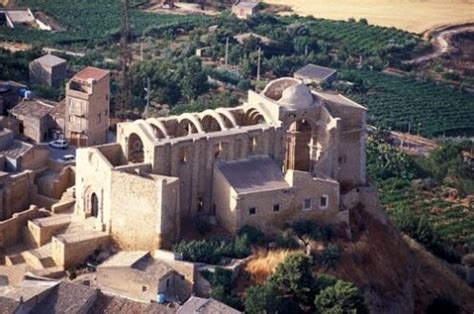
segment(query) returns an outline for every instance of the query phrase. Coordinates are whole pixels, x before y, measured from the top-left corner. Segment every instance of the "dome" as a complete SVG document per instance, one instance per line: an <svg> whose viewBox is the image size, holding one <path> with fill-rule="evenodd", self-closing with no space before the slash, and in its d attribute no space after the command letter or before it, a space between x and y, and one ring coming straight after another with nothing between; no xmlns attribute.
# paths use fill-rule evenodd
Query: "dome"
<svg viewBox="0 0 474 314"><path fill-rule="evenodd" d="M306 85L302 83L298 83L287 88L283 91L282 96L278 101L279 104L290 107L307 107L313 104L314 100L310 90Z"/></svg>

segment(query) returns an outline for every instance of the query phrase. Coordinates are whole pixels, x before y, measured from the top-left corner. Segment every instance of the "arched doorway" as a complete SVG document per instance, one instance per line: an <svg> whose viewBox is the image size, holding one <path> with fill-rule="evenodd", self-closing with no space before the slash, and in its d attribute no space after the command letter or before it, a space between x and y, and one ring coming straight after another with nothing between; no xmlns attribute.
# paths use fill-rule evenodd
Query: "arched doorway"
<svg viewBox="0 0 474 314"><path fill-rule="evenodd" d="M310 122L304 119L302 119L292 123L286 133L286 148L285 169L290 170L311 171L312 155L311 151L313 146L315 133Z"/></svg>
<svg viewBox="0 0 474 314"><path fill-rule="evenodd" d="M94 193L92 193L91 197L90 206L91 206L90 210L91 216L98 217L99 209L99 200L96 194Z"/></svg>
<svg viewBox="0 0 474 314"><path fill-rule="evenodd" d="M137 134L133 133L129 136L128 141L128 161L134 163L140 163L144 162L144 149L142 140L140 138Z"/></svg>

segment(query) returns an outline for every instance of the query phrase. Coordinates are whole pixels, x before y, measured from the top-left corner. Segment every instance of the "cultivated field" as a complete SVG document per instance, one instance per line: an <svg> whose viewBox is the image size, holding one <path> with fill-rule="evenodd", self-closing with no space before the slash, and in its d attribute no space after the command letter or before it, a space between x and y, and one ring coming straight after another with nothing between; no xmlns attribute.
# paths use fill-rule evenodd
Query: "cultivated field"
<svg viewBox="0 0 474 314"><path fill-rule="evenodd" d="M474 0L361 0L335 0L331 1L321 0L265 0L267 3L291 6L296 13L303 15L312 15L316 17L341 20L346 20L351 17L358 19L361 18L366 18L370 23L385 26L392 26L412 32L421 33L436 26L474 21Z"/></svg>

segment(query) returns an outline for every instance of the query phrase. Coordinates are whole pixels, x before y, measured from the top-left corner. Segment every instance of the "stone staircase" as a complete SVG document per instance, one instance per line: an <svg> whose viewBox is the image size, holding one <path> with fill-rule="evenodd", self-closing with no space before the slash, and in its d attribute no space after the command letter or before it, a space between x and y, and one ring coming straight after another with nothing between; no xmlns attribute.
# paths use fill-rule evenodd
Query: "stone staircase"
<svg viewBox="0 0 474 314"><path fill-rule="evenodd" d="M74 209L75 201L75 188L74 186L67 189L66 190L62 195L59 201L53 205L52 205L51 209L53 213L73 213Z"/></svg>
<svg viewBox="0 0 474 314"><path fill-rule="evenodd" d="M23 248L12 252L5 256L5 266L26 265L28 271L38 276L53 277L58 277L64 274L64 270L81 263L100 246L107 245L110 240L110 235L101 230L101 226L95 217L84 218L73 213L62 213L60 214L53 214L47 217L29 220L27 226L23 231Z"/></svg>

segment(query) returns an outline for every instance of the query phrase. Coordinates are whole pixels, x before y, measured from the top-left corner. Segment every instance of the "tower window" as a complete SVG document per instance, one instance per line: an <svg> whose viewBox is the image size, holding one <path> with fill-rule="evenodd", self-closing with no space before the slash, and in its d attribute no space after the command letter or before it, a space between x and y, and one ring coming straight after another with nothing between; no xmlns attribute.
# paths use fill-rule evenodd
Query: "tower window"
<svg viewBox="0 0 474 314"><path fill-rule="evenodd" d="M185 164L187 161L187 152L186 148L180 148L179 151L179 159L182 164Z"/></svg>
<svg viewBox="0 0 474 314"><path fill-rule="evenodd" d="M250 208L249 209L249 215L255 215L256 213L256 208L254 207Z"/></svg>
<svg viewBox="0 0 474 314"><path fill-rule="evenodd" d="M306 198L308 199L304 199L303 204L303 210L311 210L312 206L312 202L310 198Z"/></svg>
<svg viewBox="0 0 474 314"><path fill-rule="evenodd" d="M323 209L327 208L328 206L328 197L327 195L323 195L322 197L321 195L320 202L320 208Z"/></svg>
<svg viewBox="0 0 474 314"><path fill-rule="evenodd" d="M277 204L273 205L273 212L279 212L281 207L280 204Z"/></svg>
<svg viewBox="0 0 474 314"><path fill-rule="evenodd" d="M257 148L257 138L255 137L251 137L249 140L249 153L253 154L254 153L256 152Z"/></svg>

